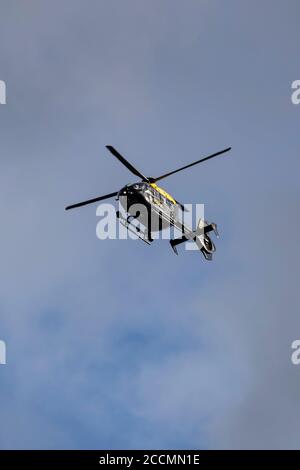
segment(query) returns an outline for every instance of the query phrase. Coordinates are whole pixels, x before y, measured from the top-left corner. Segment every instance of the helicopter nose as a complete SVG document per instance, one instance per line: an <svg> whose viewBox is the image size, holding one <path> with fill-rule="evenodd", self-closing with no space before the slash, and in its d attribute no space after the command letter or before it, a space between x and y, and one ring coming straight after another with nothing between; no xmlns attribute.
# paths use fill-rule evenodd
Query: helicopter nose
<svg viewBox="0 0 300 470"><path fill-rule="evenodd" d="M126 187L122 188L119 192L119 196L126 196L128 193L128 189L129 188Z"/></svg>

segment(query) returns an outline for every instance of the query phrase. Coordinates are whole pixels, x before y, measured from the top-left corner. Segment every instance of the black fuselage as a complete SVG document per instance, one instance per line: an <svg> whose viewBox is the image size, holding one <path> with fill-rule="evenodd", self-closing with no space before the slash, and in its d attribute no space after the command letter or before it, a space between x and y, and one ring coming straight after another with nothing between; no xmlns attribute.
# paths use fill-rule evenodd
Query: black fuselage
<svg viewBox="0 0 300 470"><path fill-rule="evenodd" d="M136 184L127 185L120 190L118 195L120 203L127 213L147 227L151 227L151 232L161 230L171 224L176 218L178 206L175 201L173 203L171 196L165 196L163 193L167 194L161 188L157 189L152 185L146 182L134 183Z"/></svg>

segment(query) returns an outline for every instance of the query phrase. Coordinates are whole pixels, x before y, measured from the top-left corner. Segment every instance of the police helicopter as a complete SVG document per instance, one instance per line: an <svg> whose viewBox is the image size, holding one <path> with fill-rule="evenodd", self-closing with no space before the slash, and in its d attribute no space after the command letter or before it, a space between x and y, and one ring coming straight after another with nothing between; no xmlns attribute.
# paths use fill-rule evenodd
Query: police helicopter
<svg viewBox="0 0 300 470"><path fill-rule="evenodd" d="M128 170L142 180L132 184L128 184L118 191L70 205L65 208L67 210L80 207L114 197L119 201L128 216L124 217L119 211L116 211L116 215L119 220L128 230L133 231L140 239L149 244L153 241L152 234L162 230L168 226L179 230L182 236L178 238L171 239L170 243L173 250L178 255L177 246L180 244L189 241L194 241L199 249L207 260L212 260L212 254L217 250L209 234L212 230L218 238L217 224L213 223L208 223L204 220L200 219L195 230L184 224L180 212L187 210L184 205L175 199L163 189L155 183L174 174L210 159L223 154L229 151L231 147L225 149L209 155L185 166L157 177L148 177L143 174L120 154L114 147L107 145L106 147ZM136 226L132 221L136 220L143 226Z"/></svg>

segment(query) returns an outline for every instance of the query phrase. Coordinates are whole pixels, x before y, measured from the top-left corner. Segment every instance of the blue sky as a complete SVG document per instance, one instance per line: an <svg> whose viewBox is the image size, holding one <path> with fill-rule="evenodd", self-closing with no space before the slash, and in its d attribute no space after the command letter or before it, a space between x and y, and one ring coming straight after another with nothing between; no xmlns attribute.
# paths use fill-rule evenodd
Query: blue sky
<svg viewBox="0 0 300 470"><path fill-rule="evenodd" d="M300 369L290 363L291 342L300 336L298 288L299 268L299 129L300 107L291 103L291 83L299 77L299 4L295 1L206 1L80 1L0 1L0 78L7 84L7 104L0 107L1 193L0 338L7 343L7 365L0 368L0 448L27 448L298 448ZM116 190L135 179L104 149L106 144L114 145L145 174L159 174L231 145L232 154L166 179L163 186L180 201L205 203L206 217L218 223L221 236L214 262L207 264L197 252L182 252L175 258L167 241L155 242L151 248L135 241L99 241L96 237L96 207L92 206L66 214L63 209L67 204Z"/></svg>

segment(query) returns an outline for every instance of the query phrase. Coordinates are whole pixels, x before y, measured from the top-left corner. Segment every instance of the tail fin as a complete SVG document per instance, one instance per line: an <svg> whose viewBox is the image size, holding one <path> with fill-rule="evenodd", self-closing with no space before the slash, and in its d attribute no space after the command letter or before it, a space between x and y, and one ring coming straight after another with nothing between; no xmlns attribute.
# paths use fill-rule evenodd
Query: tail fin
<svg viewBox="0 0 300 470"><path fill-rule="evenodd" d="M208 233L212 231L216 234L217 238L219 237L218 231L217 229L217 225L213 223L209 224L204 220L200 218L196 231L191 232L194 234L190 237L184 236L180 238L176 239L170 241L171 246L176 255L178 255L177 246L178 245L185 242L189 240L194 240L197 246L204 256L206 260L212 260L212 255L216 250L216 248Z"/></svg>
<svg viewBox="0 0 300 470"><path fill-rule="evenodd" d="M212 260L212 254L217 250L212 240L208 234L209 232L214 231L214 232L218 238L218 233L216 224L213 223L209 224L204 220L200 218L196 232L196 237L195 241L199 249L207 260Z"/></svg>

